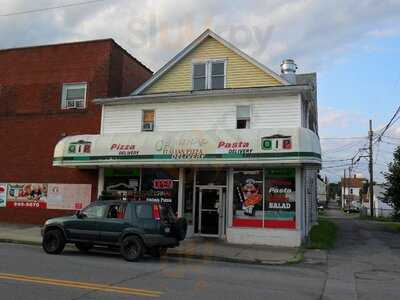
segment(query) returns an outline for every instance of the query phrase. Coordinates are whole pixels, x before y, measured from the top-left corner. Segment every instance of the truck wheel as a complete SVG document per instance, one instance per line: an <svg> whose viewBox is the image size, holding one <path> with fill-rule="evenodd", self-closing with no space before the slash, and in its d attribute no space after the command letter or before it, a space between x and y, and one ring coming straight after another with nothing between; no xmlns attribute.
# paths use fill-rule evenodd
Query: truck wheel
<svg viewBox="0 0 400 300"><path fill-rule="evenodd" d="M175 224L174 223L173 233L175 237L176 237L178 241L181 241L185 239L187 231L187 222L185 218L178 218Z"/></svg>
<svg viewBox="0 0 400 300"><path fill-rule="evenodd" d="M90 243L86 243L78 242L76 243L75 244L76 248L80 251L86 253L93 248L93 244Z"/></svg>
<svg viewBox="0 0 400 300"><path fill-rule="evenodd" d="M54 229L56 230L50 230L44 233L42 242L42 246L45 252L49 254L60 254L63 250L65 246L65 240L63 234L60 230Z"/></svg>
<svg viewBox="0 0 400 300"><path fill-rule="evenodd" d="M150 248L149 254L153 257L158 258L159 258L166 255L167 252L167 248L165 247L154 247Z"/></svg>
<svg viewBox="0 0 400 300"><path fill-rule="evenodd" d="M137 261L141 258L143 254L144 248L143 244L140 238L136 236L127 236L122 242L120 250L121 254L124 258L125 260L130 261Z"/></svg>

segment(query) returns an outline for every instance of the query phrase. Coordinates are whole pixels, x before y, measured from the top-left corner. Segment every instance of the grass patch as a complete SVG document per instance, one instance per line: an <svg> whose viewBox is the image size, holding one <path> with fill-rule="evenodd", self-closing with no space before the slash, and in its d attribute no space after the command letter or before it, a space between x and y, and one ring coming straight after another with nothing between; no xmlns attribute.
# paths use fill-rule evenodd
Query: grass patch
<svg viewBox="0 0 400 300"><path fill-rule="evenodd" d="M331 221L327 219L323 218L319 218L317 225L314 225L310 231L308 249L330 249L334 247L336 241L337 231L336 225Z"/></svg>
<svg viewBox="0 0 400 300"><path fill-rule="evenodd" d="M386 222L390 223L398 221L395 217L389 216L391 217L385 217L381 216L377 217L376 216L372 217L369 215L360 215L360 219L363 220L370 220L382 222Z"/></svg>
<svg viewBox="0 0 400 300"><path fill-rule="evenodd" d="M392 231L399 232L400 234L400 223L387 223L389 224L385 224L385 227L388 229Z"/></svg>

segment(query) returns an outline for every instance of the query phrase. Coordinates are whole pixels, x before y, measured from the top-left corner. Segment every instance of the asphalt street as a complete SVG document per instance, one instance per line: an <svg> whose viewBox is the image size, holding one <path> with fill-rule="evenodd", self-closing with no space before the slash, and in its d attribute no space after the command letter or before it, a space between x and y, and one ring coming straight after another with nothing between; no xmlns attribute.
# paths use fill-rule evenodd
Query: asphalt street
<svg viewBox="0 0 400 300"><path fill-rule="evenodd" d="M400 292L400 235L384 231L382 225L345 216L335 209L328 213L339 226L339 237L337 247L318 260L309 259L300 264L283 266L263 266L227 263L166 257L159 260L148 257L137 263L127 263L116 253L98 251L88 254L82 254L72 249L66 249L63 254L54 256L45 254L40 247L10 244L0 244L0 299L11 300L49 299L53 300L74 299L226 299L397 299Z"/></svg>

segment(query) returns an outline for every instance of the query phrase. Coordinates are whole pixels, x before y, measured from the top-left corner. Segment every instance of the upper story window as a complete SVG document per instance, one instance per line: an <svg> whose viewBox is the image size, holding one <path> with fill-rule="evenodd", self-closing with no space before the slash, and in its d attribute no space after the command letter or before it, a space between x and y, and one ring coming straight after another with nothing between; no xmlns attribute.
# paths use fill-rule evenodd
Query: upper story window
<svg viewBox="0 0 400 300"><path fill-rule="evenodd" d="M143 110L142 127L142 131L154 131L155 115L155 111L153 110Z"/></svg>
<svg viewBox="0 0 400 300"><path fill-rule="evenodd" d="M225 88L226 76L226 62L223 60L209 60L211 61L197 62L193 64L193 73L192 71L193 77L193 90L217 89L221 89Z"/></svg>
<svg viewBox="0 0 400 300"><path fill-rule="evenodd" d="M248 129L250 128L251 114L251 109L250 105L240 105L242 106L237 106L236 112L237 118L237 124L236 128L239 129Z"/></svg>
<svg viewBox="0 0 400 300"><path fill-rule="evenodd" d="M62 108L65 109L84 109L86 105L87 83L73 83L71 84L65 84L63 85L62 96Z"/></svg>

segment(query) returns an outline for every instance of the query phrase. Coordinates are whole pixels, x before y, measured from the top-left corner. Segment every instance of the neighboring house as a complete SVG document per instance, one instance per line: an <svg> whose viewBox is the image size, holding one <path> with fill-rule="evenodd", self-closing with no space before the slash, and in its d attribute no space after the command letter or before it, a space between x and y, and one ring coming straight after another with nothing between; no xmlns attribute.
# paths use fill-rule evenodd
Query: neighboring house
<svg viewBox="0 0 400 300"><path fill-rule="evenodd" d="M350 178L346 177L341 179L342 199L342 208L345 210L358 209L361 207L361 203L360 192L362 188L365 181L365 179L354 176Z"/></svg>
<svg viewBox="0 0 400 300"><path fill-rule="evenodd" d="M389 217L394 213L394 209L393 208L390 204L386 203L382 200L384 192L385 192L385 188L383 184L375 184L374 186L374 190L373 205L374 215L377 217ZM370 211L369 194L368 192L366 199L366 201L362 204L365 208L368 215L370 215Z"/></svg>
<svg viewBox="0 0 400 300"><path fill-rule="evenodd" d="M324 180L320 177L318 175L317 180L317 199L318 205L325 206L327 203L327 185Z"/></svg>
<svg viewBox="0 0 400 300"><path fill-rule="evenodd" d="M316 220L317 200L317 173L322 161L318 133L316 87L316 73L296 75L296 66L292 60L286 60L281 64L282 74L278 75L208 29L178 54L128 97L108 97L95 100L103 109L100 135L69 136L60 141L55 148L54 165L72 168L94 168L99 170L99 192L125 199L138 199L161 202L171 206L179 216L185 216L189 223L189 235L221 238L233 243L299 246ZM69 153L69 146L79 141L91 143L90 152Z"/></svg>
<svg viewBox="0 0 400 300"><path fill-rule="evenodd" d="M93 98L125 96L151 76L152 72L118 45L111 39L0 50L0 163L1 167L0 180L0 190L4 190L0 207L0 220L4 222L41 223L49 217L66 214L71 210L78 209L97 197L98 170L94 169L83 171L79 169L52 167L54 147L60 139L68 135L83 134L99 134L101 124L101 107L93 102ZM80 149L88 151L91 146L83 145Z"/></svg>

